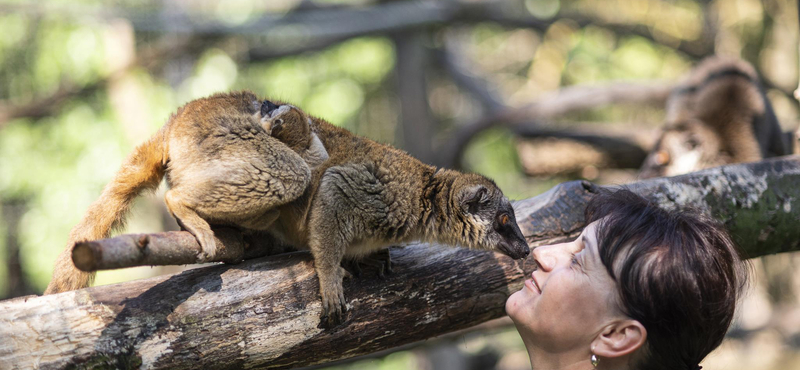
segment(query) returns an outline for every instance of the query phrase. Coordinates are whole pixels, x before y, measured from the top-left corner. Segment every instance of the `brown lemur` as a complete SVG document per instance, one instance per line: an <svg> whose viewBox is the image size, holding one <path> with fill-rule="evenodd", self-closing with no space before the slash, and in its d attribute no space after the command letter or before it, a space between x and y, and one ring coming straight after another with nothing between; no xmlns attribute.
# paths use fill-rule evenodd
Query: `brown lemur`
<svg viewBox="0 0 800 370"><path fill-rule="evenodd" d="M287 243L301 249L309 249L313 256L319 280L322 300L322 323L329 325L340 322L347 308L342 285L346 272L341 265L344 259L358 259L387 246L413 241L436 242L454 246L499 251L515 259L525 258L529 253L529 247L516 222L512 205L493 181L483 176L434 167L423 163L401 150L356 135L321 119L312 118L311 129L321 141L330 158L312 170L312 180L305 194L293 202L278 207L281 216L270 228L270 233Z"/></svg>
<svg viewBox="0 0 800 370"><path fill-rule="evenodd" d="M413 241L424 241L503 252L516 260L529 255L529 248L517 224L511 204L494 182L483 176L436 168L425 164L402 151L353 134L320 119L308 116L297 108L283 105L270 111L271 125L291 112L304 119L298 130L311 129L310 135L301 131L306 155L298 155L282 144L276 145L276 139L292 144L287 132L296 126L285 123L272 139L253 117L259 102L250 95L243 97L231 94L189 103L154 137L135 151L70 237L70 245L79 240L102 238L119 221L132 200L142 189L156 187L164 172L172 188L166 195L168 207L187 229L195 234L208 255L206 237L213 241L207 222L232 223L242 227L263 230L297 248L311 250L320 284L323 321L329 324L341 321L346 308L342 283L345 271L341 266L344 258L357 259L386 246ZM76 271L67 253L60 258L49 293L88 285L88 274ZM177 134L178 125L187 133Z"/></svg>
<svg viewBox="0 0 800 370"><path fill-rule="evenodd" d="M701 62L673 92L667 102L665 124L654 148L645 160L640 171L640 177L646 178L676 175L725 164L756 161L769 157L790 154L792 150L789 135L783 133L754 68L746 62L737 59L712 57Z"/></svg>
<svg viewBox="0 0 800 370"><path fill-rule="evenodd" d="M132 202L142 191L156 189L165 175L170 188L165 197L167 206L180 225L195 236L202 248L200 259L212 259L216 252L216 243L209 224L234 226L245 229L266 230L279 215L277 208L302 196L311 180L311 168L327 160L327 153L318 138L311 131L309 118L299 109L259 99L254 93L244 91L215 95L187 103L176 112L158 132L131 153L97 200L89 208L82 220L70 233L66 250L58 256L52 279L45 292L47 294L82 288L90 284L95 274L78 270L71 260L71 250L76 242L106 238L113 229L122 226Z"/></svg>

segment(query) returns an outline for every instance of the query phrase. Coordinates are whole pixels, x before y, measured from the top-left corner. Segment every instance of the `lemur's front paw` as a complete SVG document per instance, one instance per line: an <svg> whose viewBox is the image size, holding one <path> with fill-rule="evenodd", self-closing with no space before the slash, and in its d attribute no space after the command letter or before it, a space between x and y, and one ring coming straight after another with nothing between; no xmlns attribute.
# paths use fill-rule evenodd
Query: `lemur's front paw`
<svg viewBox="0 0 800 370"><path fill-rule="evenodd" d="M322 303L322 309L320 327L333 327L343 322L344 314L347 310L346 302L343 293L343 288L340 282L339 284L330 284L326 287L321 289Z"/></svg>

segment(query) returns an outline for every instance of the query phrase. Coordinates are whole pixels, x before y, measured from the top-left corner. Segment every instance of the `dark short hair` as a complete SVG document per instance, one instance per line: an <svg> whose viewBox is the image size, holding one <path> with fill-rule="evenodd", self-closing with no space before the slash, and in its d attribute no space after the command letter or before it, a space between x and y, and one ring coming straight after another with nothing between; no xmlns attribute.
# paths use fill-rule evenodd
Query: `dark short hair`
<svg viewBox="0 0 800 370"><path fill-rule="evenodd" d="M722 225L701 212L688 209L665 209L626 189L614 191L602 191L589 202L585 211L587 224L599 220L597 231L598 248L602 262L618 285L620 307L625 314L641 323L647 331L647 338L642 356L637 363L636 369L683 369L694 370L702 359L722 342L734 316L735 307L747 281L748 267L742 261L735 245Z"/></svg>

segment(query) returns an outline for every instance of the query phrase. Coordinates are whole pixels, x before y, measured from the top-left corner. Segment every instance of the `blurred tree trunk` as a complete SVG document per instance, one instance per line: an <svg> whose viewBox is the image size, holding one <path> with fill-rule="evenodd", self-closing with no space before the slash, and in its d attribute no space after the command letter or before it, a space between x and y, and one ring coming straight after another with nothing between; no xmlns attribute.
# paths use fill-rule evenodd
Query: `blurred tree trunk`
<svg viewBox="0 0 800 370"><path fill-rule="evenodd" d="M24 201L19 201L5 200L2 205L3 218L6 228L5 245L6 279L7 292L4 298L12 298L32 294L36 292L23 270L21 265L19 235L19 221L24 214L27 207Z"/></svg>
<svg viewBox="0 0 800 370"><path fill-rule="evenodd" d="M400 125L402 132L403 148L412 155L426 163L433 163L433 155L432 140L435 132L434 121L428 103L425 72L430 59L430 54L425 44L426 34L421 31L416 32L400 32L393 35L396 52L396 76L398 96L398 102L400 106Z"/></svg>
<svg viewBox="0 0 800 370"><path fill-rule="evenodd" d="M209 367L283 369L329 362L392 348L473 326L504 315L504 302L511 293L519 289L534 266L533 260L515 261L498 253L421 244L390 250L396 271L385 279L366 277L345 282L345 293L349 308L344 323L331 329L318 329L321 307L311 255L300 252L247 261L238 265L216 265L167 276L40 297L24 297L0 302L0 368L33 367L99 367L171 369ZM751 257L800 249L800 155L754 163L730 165L672 178L659 178L631 184L632 189L666 207L693 205L724 221L745 253ZM588 182L575 181L562 184L539 196L515 203L518 223L533 247L575 238L584 226L583 210L586 203L600 188Z"/></svg>

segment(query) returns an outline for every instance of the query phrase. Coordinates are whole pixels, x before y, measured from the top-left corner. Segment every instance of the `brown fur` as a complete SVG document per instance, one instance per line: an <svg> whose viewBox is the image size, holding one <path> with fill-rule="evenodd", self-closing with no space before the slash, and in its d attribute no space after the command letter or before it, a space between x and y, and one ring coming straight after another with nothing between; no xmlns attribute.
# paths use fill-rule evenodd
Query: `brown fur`
<svg viewBox="0 0 800 370"><path fill-rule="evenodd" d="M142 191L156 189L165 174L170 188L165 197L168 208L182 226L196 236L202 247L202 258L212 258L216 252L216 244L209 223L229 225L258 230L266 229L278 216L276 208L302 195L311 179L310 165L319 164L328 157L311 133L308 119L301 111L287 106L279 116L261 117L261 101L251 92L236 92L195 100L180 108L154 136L133 151L98 199L92 204L80 223L72 229L65 251L58 257L51 281L44 294L84 288L90 284L95 274L76 270L71 259L71 250L76 242L105 238L114 229L122 226L132 202ZM277 140L285 140L288 146Z"/></svg>
<svg viewBox="0 0 800 370"><path fill-rule="evenodd" d="M644 178L676 175L723 164L757 161L767 157L789 154L791 149L780 127L752 66L741 60L715 57L704 61L693 70L685 81L674 91L667 104L666 122L656 146L643 164L640 175Z"/></svg>
<svg viewBox="0 0 800 370"><path fill-rule="evenodd" d="M345 270L341 266L343 259L358 259L388 245L418 240L474 248L500 251L514 258L524 258L530 251L516 223L511 205L494 182L482 176L435 168L425 164L402 151L353 134L319 119L313 119L312 129L322 142L330 158L312 171L312 181L306 193L296 201L280 207L281 217L270 229L273 234L296 247L309 249L313 254L319 279L323 306L323 320L330 324L340 321L346 308L342 285Z"/></svg>

